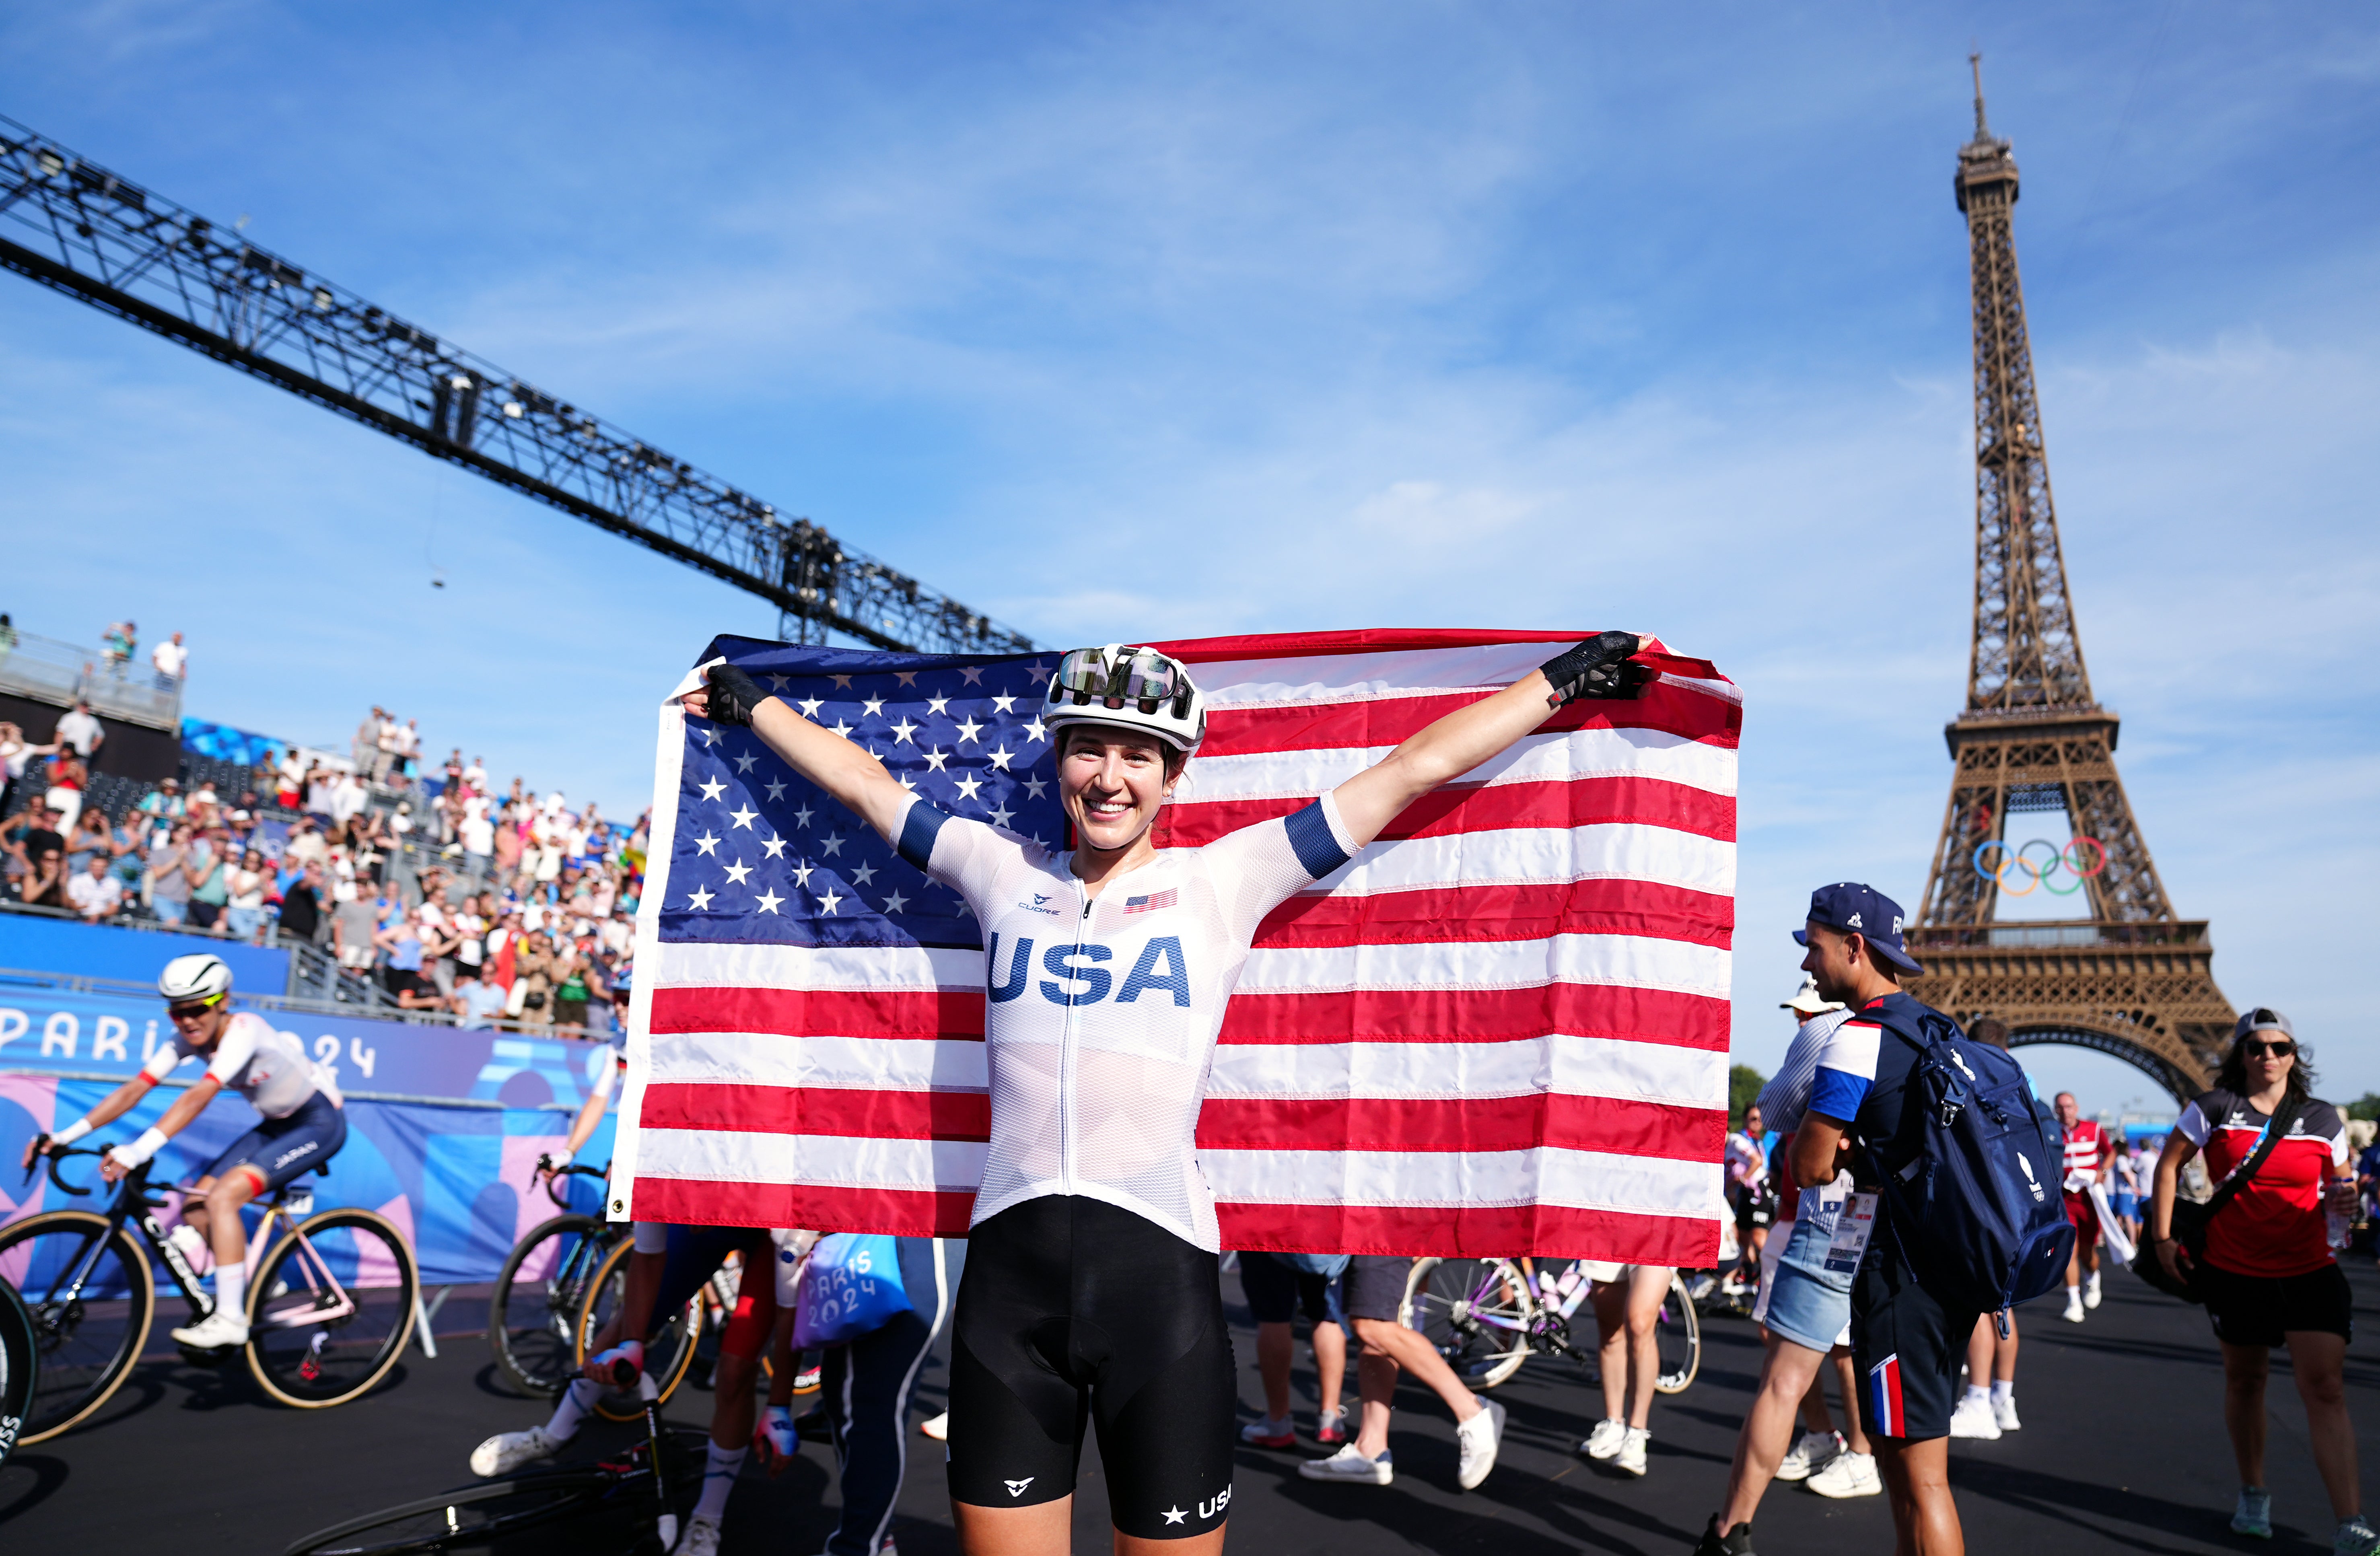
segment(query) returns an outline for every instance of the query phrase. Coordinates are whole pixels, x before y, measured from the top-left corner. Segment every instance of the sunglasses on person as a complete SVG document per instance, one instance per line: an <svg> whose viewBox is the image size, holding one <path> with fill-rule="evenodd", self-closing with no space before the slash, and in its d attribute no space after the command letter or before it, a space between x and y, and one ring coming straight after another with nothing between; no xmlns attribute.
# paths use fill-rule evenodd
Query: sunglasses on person
<svg viewBox="0 0 2380 1556"><path fill-rule="evenodd" d="M201 1002L172 1004L168 1006L169 1018L178 1021L195 1021L203 1017L220 1004L220 996Z"/></svg>
<svg viewBox="0 0 2380 1556"><path fill-rule="evenodd" d="M2268 1042L2244 1041L2241 1045L2241 1052L2248 1059L2258 1059L2268 1055L2274 1058L2286 1058L2294 1054L2297 1045L2290 1039L2277 1039Z"/></svg>

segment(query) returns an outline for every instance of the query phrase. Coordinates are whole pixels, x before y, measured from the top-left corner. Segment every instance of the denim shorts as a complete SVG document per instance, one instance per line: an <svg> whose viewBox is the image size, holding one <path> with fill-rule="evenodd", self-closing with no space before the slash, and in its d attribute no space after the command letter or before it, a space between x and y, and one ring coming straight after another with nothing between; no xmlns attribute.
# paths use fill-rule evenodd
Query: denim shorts
<svg viewBox="0 0 2380 1556"><path fill-rule="evenodd" d="M1781 1338L1822 1354L1840 1344L1849 1344L1851 1274L1827 1271L1823 1262L1833 1234L1832 1219L1797 1218L1772 1275L1766 1278L1766 1310L1761 1321Z"/></svg>

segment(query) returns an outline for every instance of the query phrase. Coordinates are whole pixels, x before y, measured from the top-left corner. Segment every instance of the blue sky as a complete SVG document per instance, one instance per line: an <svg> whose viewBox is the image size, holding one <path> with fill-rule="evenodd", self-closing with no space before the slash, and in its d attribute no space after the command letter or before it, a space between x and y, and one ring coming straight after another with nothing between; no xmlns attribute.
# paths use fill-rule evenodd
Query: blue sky
<svg viewBox="0 0 2380 1556"><path fill-rule="evenodd" d="M2380 486L2380 18L2357 7L1580 6L297 6L203 1L14 9L0 18L0 110L300 262L1051 642L1373 625L1643 627L1715 660L1744 687L1737 1047L1764 1067L1781 1051L1803 893L1817 881L1860 877L1914 905L1949 780L1939 730L1962 698L1973 539L1965 240L1949 175L1973 122L1964 54L1983 46L1993 119L2024 172L2018 233L2071 588L2097 696L2126 718L2119 761L2173 899L2213 925L2226 991L2292 1012L2342 1097L2380 1088L2363 975L2374 924L2375 486ZM190 638L195 714L306 739L340 739L373 701L419 716L431 742L630 811L647 796L650 704L714 632L771 633L768 607L15 277L0 277L0 523L18 625L85 639L119 614ZM2154 1089L2113 1061L2031 1050L2030 1063L2108 1107Z"/></svg>

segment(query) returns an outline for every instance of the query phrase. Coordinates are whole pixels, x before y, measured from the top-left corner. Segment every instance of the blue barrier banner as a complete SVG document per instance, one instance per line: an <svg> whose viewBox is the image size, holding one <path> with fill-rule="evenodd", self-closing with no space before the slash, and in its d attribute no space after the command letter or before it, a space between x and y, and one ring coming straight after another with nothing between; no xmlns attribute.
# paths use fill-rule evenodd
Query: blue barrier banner
<svg viewBox="0 0 2380 1556"><path fill-rule="evenodd" d="M558 1210L529 1181L539 1155L560 1153L570 1124L601 1067L613 1062L609 1045L275 1010L260 1010L277 1027L297 1035L346 1095L349 1132L326 1178L311 1179L318 1209L360 1207L382 1212L412 1239L427 1285L492 1282L517 1237ZM0 1222L49 1209L103 1205L105 1197L70 1197L38 1176L28 1185L14 1168L28 1138L81 1117L172 1036L160 1001L127 996L0 986ZM151 1177L158 1184L190 1181L260 1118L238 1096L221 1095L160 1153ZM153 1089L126 1116L93 1135L94 1146L131 1140L183 1093L178 1086ZM599 1165L611 1155L614 1119L606 1115L577 1159ZM600 1183L572 1179L571 1209L602 1214ZM67 1174L72 1182L95 1183L93 1163L79 1159ZM172 1078L195 1081L201 1067L187 1061Z"/></svg>
<svg viewBox="0 0 2380 1556"><path fill-rule="evenodd" d="M577 1107L610 1054L608 1044L272 1009L257 1011L278 1028L296 1035L343 1091L429 1102L458 1099L512 1108ZM0 1071L128 1079L172 1033L162 1001L132 996L0 985ZM196 1079L200 1067L189 1061L177 1073L180 1079Z"/></svg>
<svg viewBox="0 0 2380 1556"><path fill-rule="evenodd" d="M518 1237L559 1210L530 1181L540 1153L559 1154L571 1116L549 1110L479 1109L356 1100L347 1102L348 1134L327 1175L310 1179L317 1210L357 1207L379 1211L404 1232L414 1247L425 1286L492 1282ZM55 1208L99 1209L107 1202L103 1185L88 1197L67 1197L38 1174L29 1185L15 1168L28 1138L79 1117L112 1089L108 1082L0 1072L0 1223ZM191 1181L215 1156L258 1122L258 1115L236 1096L222 1096L160 1152L150 1177L157 1185ZM94 1133L92 1145L128 1140L154 1122L181 1092L161 1087L118 1122ZM601 1214L601 1190L595 1179L573 1178L569 1206L576 1211ZM599 1164L611 1157L614 1119L604 1118L578 1159ZM95 1162L77 1158L65 1169L68 1182L96 1186Z"/></svg>
<svg viewBox="0 0 2380 1556"><path fill-rule="evenodd" d="M232 968L237 988L255 994L281 995L288 987L289 952L256 947L212 937L91 925L21 913L0 915L0 967L153 984L166 963L176 956L200 952L217 954Z"/></svg>

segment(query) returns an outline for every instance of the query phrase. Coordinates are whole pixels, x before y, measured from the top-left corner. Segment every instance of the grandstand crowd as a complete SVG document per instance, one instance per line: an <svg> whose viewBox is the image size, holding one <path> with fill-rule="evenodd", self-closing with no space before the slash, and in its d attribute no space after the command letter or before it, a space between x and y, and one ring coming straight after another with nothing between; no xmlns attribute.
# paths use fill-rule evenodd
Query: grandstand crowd
<svg viewBox="0 0 2380 1556"><path fill-rule="evenodd" d="M105 730L79 702L45 744L0 721L0 861L6 901L96 923L140 920L246 941L316 946L346 972L371 979L400 1009L446 1014L467 1027L506 1026L568 1036L607 1036L629 986L633 917L641 887L649 816L629 826L606 819L593 802L574 808L558 789L540 796L518 777L498 791L481 762L455 749L439 771L422 772L419 726L374 708L359 727L348 757L277 744L250 767L186 754L180 776L145 784L92 771Z"/></svg>

